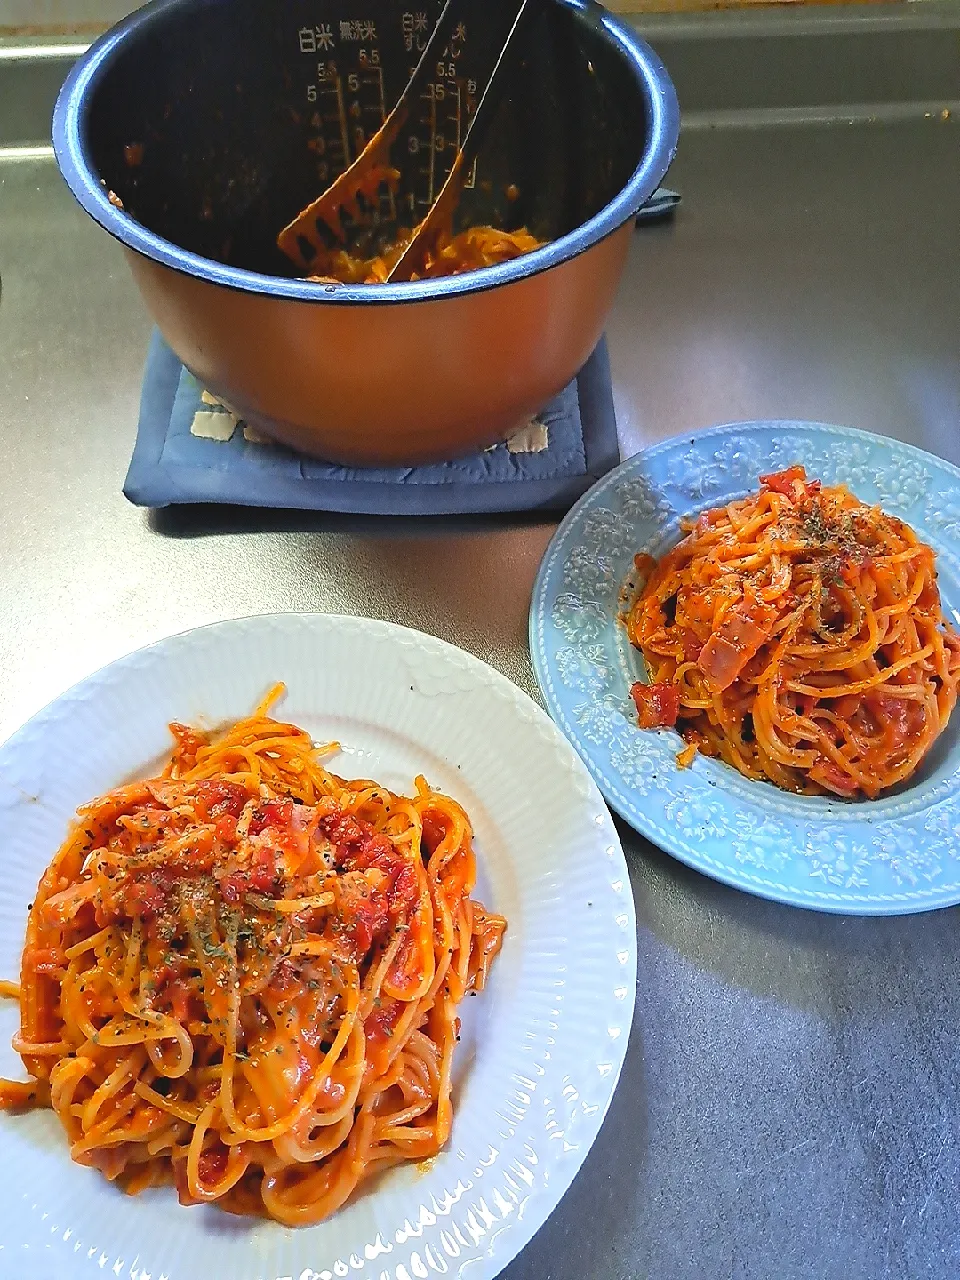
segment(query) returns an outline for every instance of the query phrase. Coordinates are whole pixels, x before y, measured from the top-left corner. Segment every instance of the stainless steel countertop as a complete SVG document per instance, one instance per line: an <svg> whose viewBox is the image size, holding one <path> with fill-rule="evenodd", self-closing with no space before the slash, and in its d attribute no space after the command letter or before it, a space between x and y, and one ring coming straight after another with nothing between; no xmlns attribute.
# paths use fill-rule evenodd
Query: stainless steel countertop
<svg viewBox="0 0 960 1280"><path fill-rule="evenodd" d="M623 1280L628 1277L940 1277L960 1273L956 1188L960 1179L960 1078L957 1041L960 941L956 911L890 921L823 917L756 900L693 874L621 827L638 909L639 974L636 1019L623 1078L599 1140L560 1208L506 1273L510 1280ZM535 570L554 526L539 519L395 520L198 510L147 515L126 503L120 490L132 447L149 326L119 251L73 204L49 160L0 163L0 737L86 672L172 631L230 616L287 609L358 613L402 621L470 649L536 696L526 645L527 608ZM793 417L842 422L901 437L960 463L960 171L956 125L920 115L891 122L693 130L684 135L670 181L685 198L675 225L639 229L609 334L624 455L674 433L734 419Z"/></svg>

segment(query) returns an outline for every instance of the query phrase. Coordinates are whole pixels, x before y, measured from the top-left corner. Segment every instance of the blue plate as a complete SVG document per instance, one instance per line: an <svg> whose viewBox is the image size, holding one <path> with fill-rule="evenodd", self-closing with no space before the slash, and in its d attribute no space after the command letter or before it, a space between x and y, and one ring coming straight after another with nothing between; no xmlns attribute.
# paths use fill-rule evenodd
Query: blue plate
<svg viewBox="0 0 960 1280"><path fill-rule="evenodd" d="M581 754L610 805L638 831L697 870L748 891L798 906L855 914L899 914L960 903L960 707L914 778L886 798L857 802L791 795L765 783L750 781L722 762L697 755L690 769L679 770L675 757L683 742L673 730L639 731L628 688L644 675L642 659L616 621L622 592L638 550L658 556L680 539L679 519L756 491L759 474L802 462L812 477L847 485L855 495L905 519L936 551L944 612L960 630L960 469L915 448L857 430L824 424L783 421L733 424L669 440L630 459L594 486L567 515L548 547L535 584L530 617L530 645L536 675L550 713Z"/></svg>

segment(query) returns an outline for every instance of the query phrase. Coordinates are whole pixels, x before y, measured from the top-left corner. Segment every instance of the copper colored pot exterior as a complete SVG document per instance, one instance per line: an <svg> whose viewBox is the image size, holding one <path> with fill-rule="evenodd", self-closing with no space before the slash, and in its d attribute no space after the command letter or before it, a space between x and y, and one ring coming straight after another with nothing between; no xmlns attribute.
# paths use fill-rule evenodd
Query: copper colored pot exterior
<svg viewBox="0 0 960 1280"><path fill-rule="evenodd" d="M335 462L356 465L412 464L453 457L496 442L527 423L579 370L599 340L623 270L632 230L632 220L579 255L535 275L479 292L400 304L360 305L300 301L230 289L169 268L126 248L131 268L147 305L169 345L199 380L258 429L301 451Z"/></svg>

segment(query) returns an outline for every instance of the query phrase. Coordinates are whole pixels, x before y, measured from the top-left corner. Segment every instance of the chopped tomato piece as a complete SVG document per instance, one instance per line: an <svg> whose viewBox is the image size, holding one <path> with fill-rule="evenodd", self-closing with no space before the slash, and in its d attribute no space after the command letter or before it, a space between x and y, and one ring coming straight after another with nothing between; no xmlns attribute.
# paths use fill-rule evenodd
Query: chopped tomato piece
<svg viewBox="0 0 960 1280"><path fill-rule="evenodd" d="M383 873L384 882L377 892L384 904L384 909L396 914L416 900L419 890L416 870L396 849L389 837L377 831L366 821L336 812L320 818L319 828L335 846L334 861L339 868L347 872L376 870ZM423 846L428 855L436 849L445 834L444 825L431 814L425 814L423 821ZM362 929L358 940L363 941Z"/></svg>
<svg viewBox="0 0 960 1280"><path fill-rule="evenodd" d="M759 477L761 486L770 490L781 493L787 496L792 496L796 482L806 483L806 471L802 465L797 464L778 472L765 474Z"/></svg>
<svg viewBox="0 0 960 1280"><path fill-rule="evenodd" d="M380 1044L391 1037L404 1009L404 1003L388 995L381 995L364 1022L364 1031L368 1046Z"/></svg>
<svg viewBox="0 0 960 1280"><path fill-rule="evenodd" d="M252 815L249 827L249 834L253 836L261 833L268 828L274 828L282 830L290 826L293 815L293 801L288 799L266 801L257 808Z"/></svg>
<svg viewBox="0 0 960 1280"><path fill-rule="evenodd" d="M223 1180L227 1170L229 1154L223 1146L202 1152L198 1161L198 1177L200 1182L206 1186L213 1186Z"/></svg>
<svg viewBox="0 0 960 1280"><path fill-rule="evenodd" d="M237 830L237 819L229 813L222 813L217 818L215 824L215 832L218 839L225 843L231 844L235 841Z"/></svg>
<svg viewBox="0 0 960 1280"><path fill-rule="evenodd" d="M225 780L202 780L197 785L197 809L209 820L216 819L227 814L235 820L239 818L249 797L248 793L241 785Z"/></svg>
<svg viewBox="0 0 960 1280"><path fill-rule="evenodd" d="M233 904L240 902L244 895L250 891L264 893L274 886L278 872L276 852L268 847L255 850L250 868L231 872L219 880L220 893L226 902Z"/></svg>
<svg viewBox="0 0 960 1280"><path fill-rule="evenodd" d="M364 833L359 822L349 815L345 815L337 810L321 819L320 826L326 836L338 849L337 861L340 862L347 851L343 846L350 846L359 843L363 837Z"/></svg>
<svg viewBox="0 0 960 1280"><path fill-rule="evenodd" d="M146 918L154 916L163 908L165 901L165 894L159 886L150 882L140 881L131 885L126 893L126 908L130 914L139 914Z"/></svg>
<svg viewBox="0 0 960 1280"><path fill-rule="evenodd" d="M256 864L248 875L250 887L256 891L263 892L270 888L275 883L277 876L277 866L275 857L271 855L270 851L261 851L269 855L265 858L258 858Z"/></svg>
<svg viewBox="0 0 960 1280"><path fill-rule="evenodd" d="M807 482L805 468L798 464L779 472L759 476L761 485L770 491L779 493L791 499L796 497L798 483L801 487L803 496L809 497L819 492L821 487L821 481Z"/></svg>
<svg viewBox="0 0 960 1280"><path fill-rule="evenodd" d="M638 682L631 687L631 695L637 708L639 728L648 729L675 726L680 707L680 692L677 686L669 682L661 682L650 684Z"/></svg>
<svg viewBox="0 0 960 1280"><path fill-rule="evenodd" d="M718 690L724 690L737 679L746 664L758 651L769 636L777 616L777 607L746 597L727 613L717 631L713 633L700 654L696 663L709 682Z"/></svg>
<svg viewBox="0 0 960 1280"><path fill-rule="evenodd" d="M384 896L364 885L351 886L341 885L341 908L344 920L352 931L357 958L363 957L368 952L376 936L385 930L389 922L387 903Z"/></svg>
<svg viewBox="0 0 960 1280"><path fill-rule="evenodd" d="M399 913L406 907L410 906L416 901L418 894L418 885L416 873L413 867L407 863L402 863L392 886L387 893L391 909L395 913Z"/></svg>

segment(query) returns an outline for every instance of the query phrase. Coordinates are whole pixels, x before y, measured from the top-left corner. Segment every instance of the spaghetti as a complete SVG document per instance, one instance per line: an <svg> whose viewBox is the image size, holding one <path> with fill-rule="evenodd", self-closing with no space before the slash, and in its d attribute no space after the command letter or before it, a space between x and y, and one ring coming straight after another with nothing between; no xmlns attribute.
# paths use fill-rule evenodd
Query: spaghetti
<svg viewBox="0 0 960 1280"><path fill-rule="evenodd" d="M486 225L471 227L439 243L437 247L427 253L422 271L411 275L412 280L450 276L487 267L511 260L539 247L541 243L524 229L510 232ZM317 282L355 284L374 284L386 282L390 272L403 253L412 238L412 232L400 237L383 255L368 259L353 255L341 247L320 254L311 262L309 280Z"/></svg>
<svg viewBox="0 0 960 1280"><path fill-rule="evenodd" d="M632 687L641 728L676 725L685 740L704 754L721 758L751 779L766 779L791 792L873 798L911 776L949 720L960 684L960 638L943 619L933 551L902 521L859 501L842 486L824 487L798 466L760 478L760 492L686 522L684 540L658 563L638 555L637 570L646 581L625 619L630 640L643 654L651 680Z"/></svg>
<svg viewBox="0 0 960 1280"><path fill-rule="evenodd" d="M288 1225L313 1224L338 1209L359 1184L392 1164L434 1156L447 1142L452 1120L451 1071L461 998L482 988L507 923L471 898L476 873L470 824L462 807L417 779L415 796L403 798L370 781L345 781L326 771L307 733L267 714L283 687L278 685L252 715L215 737L174 724L175 751L160 777L123 786L79 810L80 821L45 872L29 915L19 988L4 983L3 994L20 998L20 1031L13 1041L32 1080L0 1083L1 1107L51 1106L65 1127L74 1160L97 1168L129 1192L174 1180L182 1203L214 1202L235 1213L266 1215Z"/></svg>

